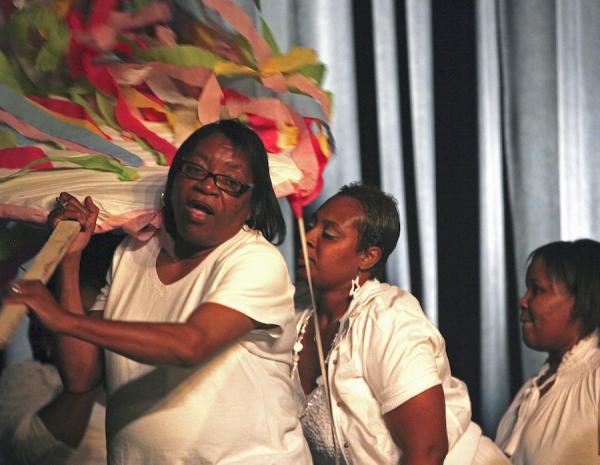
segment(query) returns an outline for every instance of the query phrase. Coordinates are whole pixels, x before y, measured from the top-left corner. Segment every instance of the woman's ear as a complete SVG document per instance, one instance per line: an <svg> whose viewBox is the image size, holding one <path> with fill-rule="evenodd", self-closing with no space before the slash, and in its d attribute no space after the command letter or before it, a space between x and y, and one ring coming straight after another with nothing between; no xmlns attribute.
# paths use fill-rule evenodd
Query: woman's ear
<svg viewBox="0 0 600 465"><path fill-rule="evenodd" d="M374 267L380 260L382 255L380 247L375 246L369 246L366 251L363 252L363 257L360 263L360 271L368 271Z"/></svg>

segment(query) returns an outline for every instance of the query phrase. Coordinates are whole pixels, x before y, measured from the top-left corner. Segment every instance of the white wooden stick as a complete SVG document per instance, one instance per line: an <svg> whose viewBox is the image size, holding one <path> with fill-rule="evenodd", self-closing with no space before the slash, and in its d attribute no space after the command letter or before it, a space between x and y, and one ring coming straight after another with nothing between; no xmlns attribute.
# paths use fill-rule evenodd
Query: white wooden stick
<svg viewBox="0 0 600 465"><path fill-rule="evenodd" d="M60 262L69 246L80 231L80 225L77 221L66 220L58 223L48 240L36 256L31 266L24 275L22 279L39 280L46 284L52 275L56 267ZM27 312L27 306L20 304L4 305L0 310L0 350L4 349L8 343L12 335L18 326L22 318Z"/></svg>

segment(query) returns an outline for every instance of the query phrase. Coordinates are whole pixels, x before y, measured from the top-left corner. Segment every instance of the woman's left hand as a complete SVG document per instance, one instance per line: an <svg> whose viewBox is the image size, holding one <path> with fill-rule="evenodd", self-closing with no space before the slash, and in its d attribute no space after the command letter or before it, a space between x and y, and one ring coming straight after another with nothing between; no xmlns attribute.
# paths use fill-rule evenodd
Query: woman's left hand
<svg viewBox="0 0 600 465"><path fill-rule="evenodd" d="M9 293L4 297L3 304L25 304L33 311L47 329L53 332L59 332L69 315L56 301L45 285L40 280L15 280L10 283L8 287Z"/></svg>

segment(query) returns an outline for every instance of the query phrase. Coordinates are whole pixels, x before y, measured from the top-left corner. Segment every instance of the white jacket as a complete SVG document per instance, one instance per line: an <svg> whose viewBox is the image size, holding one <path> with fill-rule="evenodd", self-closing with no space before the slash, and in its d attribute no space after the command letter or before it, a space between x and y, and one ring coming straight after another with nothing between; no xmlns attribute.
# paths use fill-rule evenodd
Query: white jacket
<svg viewBox="0 0 600 465"><path fill-rule="evenodd" d="M482 431L471 421L471 408L466 384L451 376L443 338L437 329L425 316L416 298L402 289L373 279L365 283L354 297L340 324L340 334L331 350L328 363L328 376L331 389L332 407L338 445L348 463L355 465L366 464L395 465L399 463L402 453L393 440L382 416L427 389L442 383L445 396L448 439L451 451L445 463L470 464L478 446ZM296 293L296 306L300 328L309 315L310 300L306 291L299 289Z"/></svg>

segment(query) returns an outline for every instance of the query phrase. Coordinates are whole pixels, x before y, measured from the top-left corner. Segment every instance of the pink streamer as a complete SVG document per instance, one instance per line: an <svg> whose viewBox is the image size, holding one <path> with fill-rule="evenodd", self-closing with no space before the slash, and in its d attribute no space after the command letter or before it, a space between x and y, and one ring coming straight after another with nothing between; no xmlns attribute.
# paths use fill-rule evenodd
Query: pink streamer
<svg viewBox="0 0 600 465"><path fill-rule="evenodd" d="M25 206L10 204L0 204L0 218L9 218L18 221L23 221L36 224L45 224L47 219L48 213L44 211Z"/></svg>
<svg viewBox="0 0 600 465"><path fill-rule="evenodd" d="M270 47L263 37L257 31L254 26L253 21L241 8L229 0L203 0L204 4L215 11L237 31L248 40L253 51L254 56L260 66L269 60L272 56L272 52Z"/></svg>
<svg viewBox="0 0 600 465"><path fill-rule="evenodd" d="M216 121L220 118L221 101L223 98L223 93L216 77L213 73L206 83L198 101L198 116L201 123L206 124Z"/></svg>
<svg viewBox="0 0 600 465"><path fill-rule="evenodd" d="M114 11L108 12L108 17L104 19L98 19L94 25L85 30L76 31L74 35L74 40L78 43L94 50L105 52L114 49L119 34L129 30L139 29L154 24L167 22L172 18L170 6L165 2L157 1L147 5L137 13L133 14L128 12ZM103 11L101 16L103 17L107 12Z"/></svg>
<svg viewBox="0 0 600 465"><path fill-rule="evenodd" d="M107 68L114 79L123 85L140 85L150 74L165 74L173 78L195 87L203 87L212 74L211 70L201 67L183 67L157 62L149 62L143 65L135 64L109 64Z"/></svg>

